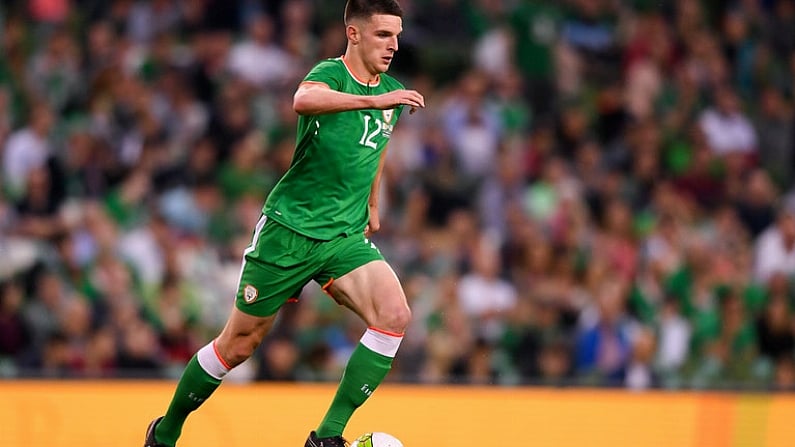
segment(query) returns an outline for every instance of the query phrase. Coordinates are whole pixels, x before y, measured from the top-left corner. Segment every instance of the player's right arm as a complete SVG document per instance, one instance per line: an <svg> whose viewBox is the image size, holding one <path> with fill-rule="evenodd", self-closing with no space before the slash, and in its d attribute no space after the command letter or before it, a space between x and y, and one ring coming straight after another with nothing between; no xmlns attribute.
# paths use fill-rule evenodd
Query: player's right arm
<svg viewBox="0 0 795 447"><path fill-rule="evenodd" d="M313 81L304 81L299 86L293 98L293 108L299 115L316 115L334 113L353 110L370 109L377 109L381 110L390 109L403 105L411 107L410 113L425 106L423 95L413 90L396 90L385 94L368 96L344 93L331 89L326 83Z"/></svg>

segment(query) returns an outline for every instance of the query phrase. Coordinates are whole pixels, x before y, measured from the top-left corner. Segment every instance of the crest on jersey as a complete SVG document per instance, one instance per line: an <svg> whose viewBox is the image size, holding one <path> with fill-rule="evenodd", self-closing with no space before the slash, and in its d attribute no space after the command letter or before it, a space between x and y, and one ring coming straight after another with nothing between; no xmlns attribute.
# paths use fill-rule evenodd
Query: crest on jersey
<svg viewBox="0 0 795 447"><path fill-rule="evenodd" d="M246 303L250 303L257 299L258 294L258 290L253 286L249 284L247 284L244 288L243 292L243 296L246 302Z"/></svg>
<svg viewBox="0 0 795 447"><path fill-rule="evenodd" d="M387 110L382 110L382 114L384 122L387 123L391 123L393 116L394 109L391 109Z"/></svg>

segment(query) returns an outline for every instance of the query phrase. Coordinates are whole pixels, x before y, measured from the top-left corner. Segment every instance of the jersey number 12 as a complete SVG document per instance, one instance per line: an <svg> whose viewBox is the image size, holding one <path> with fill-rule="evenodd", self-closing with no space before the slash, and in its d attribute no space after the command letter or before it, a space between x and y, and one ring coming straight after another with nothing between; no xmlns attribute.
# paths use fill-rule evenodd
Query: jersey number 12
<svg viewBox="0 0 795 447"><path fill-rule="evenodd" d="M374 119L374 129L370 131L370 123L373 118L369 115L363 115L364 123L364 128L362 136L359 142L359 144L375 149L377 148L376 142L372 139L383 129L383 123L377 118Z"/></svg>

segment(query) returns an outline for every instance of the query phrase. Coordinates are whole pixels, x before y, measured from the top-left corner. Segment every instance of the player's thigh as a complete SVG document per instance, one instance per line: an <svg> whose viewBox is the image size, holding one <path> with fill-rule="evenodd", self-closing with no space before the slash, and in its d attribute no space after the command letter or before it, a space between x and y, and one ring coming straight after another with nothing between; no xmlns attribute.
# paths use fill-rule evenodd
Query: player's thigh
<svg viewBox="0 0 795 447"><path fill-rule="evenodd" d="M296 299L303 288L313 277L321 264L323 259L318 259L310 255L317 243L298 234L275 222L265 222L261 219L257 226L250 246L245 249L235 301L235 307L242 313L256 317L268 317L274 315L288 300Z"/></svg>
<svg viewBox="0 0 795 447"><path fill-rule="evenodd" d="M408 323L410 313L406 298L398 277L374 245L361 236L361 241L357 241L357 236L351 236L342 247L337 247L337 255L332 258L331 267L323 271L317 280L324 285L324 290L338 302L354 311L370 326L389 331L402 332Z"/></svg>
<svg viewBox="0 0 795 447"><path fill-rule="evenodd" d="M383 260L376 260L361 266L342 276L331 284L329 291L337 301L356 312L369 326L397 333L402 333L410 321L410 312L404 292L396 275L390 266Z"/></svg>

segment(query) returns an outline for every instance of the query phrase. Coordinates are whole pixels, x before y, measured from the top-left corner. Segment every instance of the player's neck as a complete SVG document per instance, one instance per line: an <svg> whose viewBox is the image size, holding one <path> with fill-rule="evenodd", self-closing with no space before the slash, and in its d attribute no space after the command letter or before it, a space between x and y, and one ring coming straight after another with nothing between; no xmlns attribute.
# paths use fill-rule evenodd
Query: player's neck
<svg viewBox="0 0 795 447"><path fill-rule="evenodd" d="M367 84L377 84L381 78L379 73L374 74L369 71L360 57L357 56L349 50L342 57L343 61L352 75L361 82Z"/></svg>

